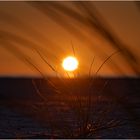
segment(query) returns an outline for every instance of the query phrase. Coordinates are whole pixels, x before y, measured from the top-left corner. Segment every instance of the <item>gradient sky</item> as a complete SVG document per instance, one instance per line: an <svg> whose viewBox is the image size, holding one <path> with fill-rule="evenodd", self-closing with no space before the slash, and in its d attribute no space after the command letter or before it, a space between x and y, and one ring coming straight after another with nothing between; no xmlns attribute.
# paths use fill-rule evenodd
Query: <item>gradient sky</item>
<svg viewBox="0 0 140 140"><path fill-rule="evenodd" d="M75 51L80 64L79 71L81 76L87 75L93 58L95 55L95 60L93 66L93 75L99 67L108 56L117 50L111 43L98 32L93 28L84 24L88 18L87 13L77 7L71 2L58 2L55 4L56 8L49 2L32 3L24 2L0 2L0 76L26 76L39 75L38 71L32 67L32 64L36 66L41 72L50 76L55 74L46 64L41 58L37 51L39 51L44 58L56 69L63 75L65 75L64 71L61 67L62 59L68 55L73 55L72 47L72 43L74 45ZM99 73L99 74L107 76L117 76L121 75L126 76L135 75L136 71L131 67L131 63L137 71L137 73L140 72L140 38L139 40L140 32L140 12L138 8L134 2L90 2L90 6L93 4L98 12L98 17L101 23L107 27L108 31L112 33L115 37L119 39L121 43L126 45L126 48L130 51L137 61L133 64L134 62L129 59L126 59L124 53L120 52L113 56L107 62L102 68ZM59 9L59 4L79 14L84 19L82 23L78 21L72 17L68 16L67 12L64 12ZM78 30L81 33L77 33ZM58 20L62 19L62 21Z"/></svg>

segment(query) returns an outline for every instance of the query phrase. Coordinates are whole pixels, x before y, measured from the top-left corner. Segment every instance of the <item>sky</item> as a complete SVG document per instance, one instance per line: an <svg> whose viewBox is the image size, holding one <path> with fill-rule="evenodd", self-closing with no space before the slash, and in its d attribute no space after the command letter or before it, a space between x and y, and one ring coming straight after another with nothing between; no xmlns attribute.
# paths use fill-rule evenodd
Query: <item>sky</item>
<svg viewBox="0 0 140 140"><path fill-rule="evenodd" d="M0 76L36 76L40 75L40 72L49 76L56 76L56 73L46 64L48 63L59 72L60 76L66 76L66 73L61 66L63 58L69 55L73 55L73 51L72 46L74 46L75 54L79 61L79 66L78 70L80 76L84 76L88 75L92 60L94 60L92 71L92 76L96 73L105 60L110 57L111 54L115 53L102 67L98 73L99 75L108 76L138 76L140 72L140 41L139 37L140 33L140 10L134 1L124 2L119 1L117 2L46 2L0 2Z"/></svg>

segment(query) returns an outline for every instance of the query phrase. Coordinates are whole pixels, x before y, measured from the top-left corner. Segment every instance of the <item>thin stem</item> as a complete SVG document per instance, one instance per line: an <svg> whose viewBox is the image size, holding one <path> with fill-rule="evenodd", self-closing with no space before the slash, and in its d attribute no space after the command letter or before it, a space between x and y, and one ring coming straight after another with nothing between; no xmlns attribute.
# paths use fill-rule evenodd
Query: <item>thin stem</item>
<svg viewBox="0 0 140 140"><path fill-rule="evenodd" d="M34 80L32 80L32 83L38 95L45 101L46 101L46 99L40 91L37 86Z"/></svg>
<svg viewBox="0 0 140 140"><path fill-rule="evenodd" d="M74 56L76 57L75 49L73 43L71 39L71 44Z"/></svg>
<svg viewBox="0 0 140 140"><path fill-rule="evenodd" d="M92 62L90 66L89 73L89 78L91 75L92 67L95 60L95 55L92 60Z"/></svg>
<svg viewBox="0 0 140 140"><path fill-rule="evenodd" d="M37 49L34 49L39 55L41 58L52 70L57 73L56 69L48 62L47 61Z"/></svg>
<svg viewBox="0 0 140 140"><path fill-rule="evenodd" d="M100 66L96 72L95 75L97 75L99 71L100 71L103 66L111 57L121 51L116 51L114 52L110 55L110 56L106 58L102 64Z"/></svg>

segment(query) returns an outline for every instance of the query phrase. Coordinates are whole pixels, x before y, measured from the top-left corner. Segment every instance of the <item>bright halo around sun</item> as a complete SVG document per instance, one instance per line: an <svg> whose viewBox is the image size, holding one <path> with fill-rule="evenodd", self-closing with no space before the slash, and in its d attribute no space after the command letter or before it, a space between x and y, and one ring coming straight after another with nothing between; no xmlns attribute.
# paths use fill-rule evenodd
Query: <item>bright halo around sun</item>
<svg viewBox="0 0 140 140"><path fill-rule="evenodd" d="M77 69L78 68L78 64L79 64L77 59L75 57L69 56L67 57L63 60L62 67L67 71L73 71Z"/></svg>

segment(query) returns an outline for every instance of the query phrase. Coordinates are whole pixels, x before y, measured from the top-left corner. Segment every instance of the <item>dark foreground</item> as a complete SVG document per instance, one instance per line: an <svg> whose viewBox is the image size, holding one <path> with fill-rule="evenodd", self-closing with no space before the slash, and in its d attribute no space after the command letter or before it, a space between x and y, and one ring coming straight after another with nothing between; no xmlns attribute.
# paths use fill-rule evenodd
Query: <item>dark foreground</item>
<svg viewBox="0 0 140 140"><path fill-rule="evenodd" d="M34 80L27 78L0 78L0 138L140 138L140 79L132 78L107 78L97 79L93 81L89 89L89 79L68 80L64 79L60 81L56 79L50 79L52 83L49 83L40 79L34 79ZM89 134L89 130L94 131ZM54 86L55 84L55 91L53 86ZM86 129L84 126L86 123ZM53 83L54 85L50 85Z"/></svg>

